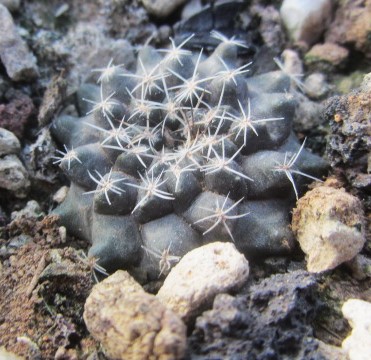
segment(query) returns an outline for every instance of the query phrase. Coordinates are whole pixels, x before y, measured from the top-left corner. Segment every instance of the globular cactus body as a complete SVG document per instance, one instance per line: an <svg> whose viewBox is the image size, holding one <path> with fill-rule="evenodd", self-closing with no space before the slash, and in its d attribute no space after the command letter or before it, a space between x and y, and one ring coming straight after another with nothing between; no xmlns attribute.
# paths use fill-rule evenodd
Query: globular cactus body
<svg viewBox="0 0 371 360"><path fill-rule="evenodd" d="M101 265L108 270L141 267L150 271L150 276L156 276L156 271L148 265L150 254L166 252L179 257L208 241L234 241L237 247L249 255L271 255L289 252L293 245L293 237L288 226L290 208L306 177L321 176L326 166L323 160L302 148L290 130L295 110L295 100L289 93L290 79L279 70L248 78L249 64L238 65L237 48L241 43L220 37L222 41L210 56L185 50L186 41L167 50L158 50L146 45L138 53L136 73L131 73L123 67L110 64L100 72L99 87L88 84L83 86L79 93L85 93L86 100L78 103L83 116L79 118L63 115L54 121L51 132L67 148L58 161L71 181L71 187L66 199L55 211L72 234L90 240L92 245L89 254L98 258Z"/></svg>

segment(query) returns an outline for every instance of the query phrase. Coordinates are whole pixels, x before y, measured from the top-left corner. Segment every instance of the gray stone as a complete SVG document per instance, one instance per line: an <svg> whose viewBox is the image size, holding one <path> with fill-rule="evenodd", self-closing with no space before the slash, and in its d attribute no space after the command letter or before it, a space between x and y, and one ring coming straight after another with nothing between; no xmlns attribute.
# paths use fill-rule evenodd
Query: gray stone
<svg viewBox="0 0 371 360"><path fill-rule="evenodd" d="M0 57L6 69L8 76L15 81L26 81L31 80L38 76L38 69L36 63L36 59L18 33L11 15L6 7L0 4Z"/></svg>
<svg viewBox="0 0 371 360"><path fill-rule="evenodd" d="M0 159L0 188L3 188L12 192L14 192L15 196L20 197L20 198L25 197L27 192L30 185L29 177L27 172L25 168L19 159L14 155L7 155Z"/></svg>
<svg viewBox="0 0 371 360"><path fill-rule="evenodd" d="M347 353L350 360L367 360L371 359L371 303L358 299L349 299L344 304L342 308L343 315L349 322L353 329L351 334L342 342L342 347Z"/></svg>
<svg viewBox="0 0 371 360"><path fill-rule="evenodd" d="M201 1L202 0L190 0L189 2L188 0L182 10L181 16L182 20L185 20L190 18L195 15L201 11L203 7Z"/></svg>
<svg viewBox="0 0 371 360"><path fill-rule="evenodd" d="M109 358L118 359L149 359L174 360L183 358L186 346L186 328L178 316L161 304L155 296L147 293L140 286L127 272L119 270L94 287L85 304L84 319L88 329L95 339L101 342L106 354Z"/></svg>
<svg viewBox="0 0 371 360"><path fill-rule="evenodd" d="M65 101L66 97L67 83L65 79L63 73L52 78L44 94L42 102L40 106L38 117L38 122L41 127L46 126L51 120L55 114L61 106L61 104Z"/></svg>
<svg viewBox="0 0 371 360"><path fill-rule="evenodd" d="M364 280L371 277L371 259L368 257L364 255L360 254L358 254L355 258L346 263L347 266L351 271L353 277L358 280Z"/></svg>
<svg viewBox="0 0 371 360"><path fill-rule="evenodd" d="M164 18L169 15L184 3L187 0L142 0L143 5L150 14L160 18Z"/></svg>
<svg viewBox="0 0 371 360"><path fill-rule="evenodd" d="M101 74L101 71L91 71L105 68L110 61L113 60L112 65L119 65L124 64L126 69L133 68L135 59L133 49L130 43L124 39L113 39L105 36L105 31L103 27L89 22L80 22L75 26L70 28L67 34L60 40L53 43L51 48L56 55L64 58L67 56L71 65L71 70L68 75L68 93L73 90L77 90L80 85L82 80L85 81L96 82ZM45 44L46 51L50 51L50 44Z"/></svg>
<svg viewBox="0 0 371 360"><path fill-rule="evenodd" d="M8 8L9 11L13 12L19 9L20 5L20 0L0 0L0 4L3 5Z"/></svg>
<svg viewBox="0 0 371 360"><path fill-rule="evenodd" d="M20 143L18 139L12 132L7 130L3 128L0 128L0 156L12 154L18 154L20 151L21 147Z"/></svg>
<svg viewBox="0 0 371 360"><path fill-rule="evenodd" d="M35 218L37 219L44 215L45 215L37 201L33 200L29 200L23 209L19 211L15 211L11 213L11 220L13 221L18 220L23 217L31 218Z"/></svg>
<svg viewBox="0 0 371 360"><path fill-rule="evenodd" d="M20 235L15 237L11 239L7 247L8 253L11 254L15 254L21 247L26 245L27 244L32 242L33 241L33 237L29 235L23 234Z"/></svg>
<svg viewBox="0 0 371 360"><path fill-rule="evenodd" d="M305 79L304 84L304 90L307 96L311 98L312 99L317 100L323 98L327 94L330 89L328 84L326 81L326 76L322 73L312 73Z"/></svg>
<svg viewBox="0 0 371 360"><path fill-rule="evenodd" d="M284 47L285 42L285 38L284 33L282 28L282 24L279 11L273 6L259 5L255 5L251 7L251 12L253 17L257 16L260 18L259 25L259 31L267 47L279 51Z"/></svg>
<svg viewBox="0 0 371 360"><path fill-rule="evenodd" d="M195 249L185 255L175 267L171 271L157 295L157 298L164 304L175 312L186 322L192 321L196 315L200 313L211 304L217 294L241 287L247 280L249 273L249 267L248 262L242 254L238 252L234 245L230 243L215 242Z"/></svg>
<svg viewBox="0 0 371 360"><path fill-rule="evenodd" d="M332 5L332 0L319 0L315 1L309 0L303 0L299 1L295 0L284 0L280 9L282 19L291 39L296 42L303 41L310 45L316 42L322 34L326 28L326 25L331 21Z"/></svg>
<svg viewBox="0 0 371 360"><path fill-rule="evenodd" d="M39 131L37 139L32 143L27 143L22 150L22 156L25 162L25 165L31 177L41 181L36 183L33 185L42 187L44 183L54 183L59 175L59 172L57 166L51 166L51 159L54 163L59 159L55 159L61 154L56 153L55 148L55 144L52 139L48 127L44 127Z"/></svg>
<svg viewBox="0 0 371 360"><path fill-rule="evenodd" d="M294 127L295 131L299 132L307 132L316 128L323 122L322 114L325 107L323 103L316 102L309 99L304 95L298 92L297 97L298 105L296 109L294 121Z"/></svg>

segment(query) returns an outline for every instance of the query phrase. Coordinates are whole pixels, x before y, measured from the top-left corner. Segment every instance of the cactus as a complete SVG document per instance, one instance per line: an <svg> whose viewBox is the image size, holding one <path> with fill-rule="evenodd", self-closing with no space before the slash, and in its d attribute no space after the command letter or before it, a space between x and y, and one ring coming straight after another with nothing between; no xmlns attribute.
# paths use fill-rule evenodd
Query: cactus
<svg viewBox="0 0 371 360"><path fill-rule="evenodd" d="M78 93L86 96L79 100L80 118L62 114L53 123L51 129L54 136L65 148L65 152L60 151L56 160L72 183L66 200L54 210L71 234L89 240L92 244L88 255L98 258L99 264L109 271L119 268L140 269L152 279L165 270L154 265L153 254L165 254L177 258L194 248L211 241L231 241L248 256L263 256L288 253L293 247L294 238L289 228L289 214L306 181L322 175L327 167L321 158L306 151L293 134L291 128L296 105L294 97L288 94L291 79L280 70L256 76L248 76L250 64L240 64L237 54L238 46L244 46L242 42L212 33L221 42L208 57L202 49L197 55L185 49L190 38L178 45L171 39L171 48L157 50L147 44L138 51L136 73L111 62L99 71L98 85L84 84Z"/></svg>

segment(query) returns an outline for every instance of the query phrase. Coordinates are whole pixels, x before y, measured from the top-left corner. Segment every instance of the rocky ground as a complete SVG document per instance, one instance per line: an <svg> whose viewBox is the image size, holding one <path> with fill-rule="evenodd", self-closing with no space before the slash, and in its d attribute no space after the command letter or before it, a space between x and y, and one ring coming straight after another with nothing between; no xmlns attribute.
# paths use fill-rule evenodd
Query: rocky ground
<svg viewBox="0 0 371 360"><path fill-rule="evenodd" d="M258 0L247 2L136 0L55 1L0 0L0 355L0 359L356 359L371 359L371 227L371 41L371 0L322 0L305 8L299 7L298 1ZM298 201L292 215L292 229L296 239L295 249L290 256L245 259L230 243L212 243L185 255L165 279L140 285L126 272L120 271L102 281L107 275L94 260L85 256L90 244L69 235L50 212L66 195L68 182L55 162L56 150L61 149L49 133L50 123L60 112L75 103L76 91L82 83L94 79L90 69L103 68L111 59L130 68L134 66L133 51L150 39L152 46L163 47L171 35L176 41L194 33L198 34L189 45L194 49L214 47L208 40L211 29L242 40L249 46L239 56L252 62L251 74L260 74L280 67L291 77L298 102L293 129L301 140L307 138L306 146L329 162L327 181L312 186ZM166 266L170 258L161 258Z"/></svg>

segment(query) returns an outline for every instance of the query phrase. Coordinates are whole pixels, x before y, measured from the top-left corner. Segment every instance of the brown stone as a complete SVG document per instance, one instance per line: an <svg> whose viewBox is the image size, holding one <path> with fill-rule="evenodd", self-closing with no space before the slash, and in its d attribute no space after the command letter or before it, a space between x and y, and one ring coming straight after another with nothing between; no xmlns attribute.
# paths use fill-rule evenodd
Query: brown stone
<svg viewBox="0 0 371 360"><path fill-rule="evenodd" d="M10 101L6 104L0 104L0 126L14 133L18 138L22 138L23 132L26 125L30 117L34 114L35 108L33 103L30 97L24 94L19 91L11 91L6 94Z"/></svg>
<svg viewBox="0 0 371 360"><path fill-rule="evenodd" d="M127 272L119 270L115 273L94 287L92 292L86 301L84 315L84 319L88 329L95 339L100 341L107 355L114 359L134 359L141 360L150 359L173 360L183 358L186 346L186 327L177 315L167 308L153 295L146 293L141 287Z"/></svg>
<svg viewBox="0 0 371 360"><path fill-rule="evenodd" d="M337 189L326 186L320 186L308 192L298 201L297 206L293 211L292 228L297 238L302 249L307 256L307 269L311 272L319 272L332 269L344 262L348 261L355 257L360 251L365 243L364 222L364 215L361 203L359 199L345 192L345 189Z"/></svg>
<svg viewBox="0 0 371 360"><path fill-rule="evenodd" d="M349 52L347 49L334 43L328 43L314 45L305 56L305 61L307 65L312 65L318 67L322 70L332 70L339 67L343 66L348 58Z"/></svg>
<svg viewBox="0 0 371 360"><path fill-rule="evenodd" d="M335 19L331 25L326 35L326 41L333 42L343 45L352 46L357 50L362 52L369 58L371 58L371 44L369 39L371 31L371 0L348 0L344 1L340 1L335 15Z"/></svg>

